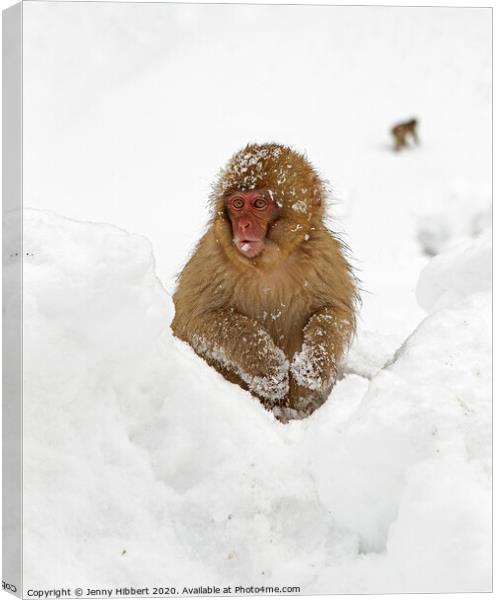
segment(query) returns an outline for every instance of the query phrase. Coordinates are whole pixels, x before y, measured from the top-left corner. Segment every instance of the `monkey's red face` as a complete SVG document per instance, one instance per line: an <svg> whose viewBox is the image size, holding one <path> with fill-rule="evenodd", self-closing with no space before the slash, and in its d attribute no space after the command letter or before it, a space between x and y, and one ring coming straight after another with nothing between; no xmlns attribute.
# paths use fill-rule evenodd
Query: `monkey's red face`
<svg viewBox="0 0 498 600"><path fill-rule="evenodd" d="M247 258L253 258L262 252L264 248L268 227L275 215L276 205L270 193L265 190L254 190L247 192L235 192L226 198L226 207L231 223L234 243L239 252Z"/></svg>

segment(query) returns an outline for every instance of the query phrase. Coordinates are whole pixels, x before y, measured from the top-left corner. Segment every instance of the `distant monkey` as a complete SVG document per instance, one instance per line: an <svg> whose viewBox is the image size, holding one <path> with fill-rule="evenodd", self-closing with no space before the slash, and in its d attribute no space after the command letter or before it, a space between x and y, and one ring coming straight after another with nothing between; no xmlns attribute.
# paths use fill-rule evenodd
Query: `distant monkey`
<svg viewBox="0 0 498 600"><path fill-rule="evenodd" d="M396 151L408 146L407 142L407 138L410 136L417 145L419 141L417 134L417 128L418 122L415 118L408 121L395 125L391 130L392 136L393 134L395 144L394 149Z"/></svg>
<svg viewBox="0 0 498 600"><path fill-rule="evenodd" d="M324 224L325 186L312 166L305 157L288 147L275 144L250 144L234 155L220 175L213 189L211 223L179 277L174 299L176 313L172 325L174 334L191 345L193 349L226 378L249 391L281 421L308 416L325 401L337 377L338 365L355 329L356 283L341 242Z"/></svg>

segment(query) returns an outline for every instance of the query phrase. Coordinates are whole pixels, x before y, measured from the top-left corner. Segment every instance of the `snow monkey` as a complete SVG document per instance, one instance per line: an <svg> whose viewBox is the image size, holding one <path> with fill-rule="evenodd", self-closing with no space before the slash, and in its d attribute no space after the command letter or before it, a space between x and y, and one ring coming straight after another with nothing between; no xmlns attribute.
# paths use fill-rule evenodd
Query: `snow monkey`
<svg viewBox="0 0 498 600"><path fill-rule="evenodd" d="M395 125L391 130L395 143L394 150L398 151L402 148L408 146L407 141L408 136L411 136L414 142L418 144L418 138L416 129L418 122L415 118L408 121Z"/></svg>
<svg viewBox="0 0 498 600"><path fill-rule="evenodd" d="M312 166L304 156L286 146L271 143L261 145L249 144L231 158L215 183L211 197L212 217L207 231L179 276L174 301L176 313L172 325L173 334L191 345L193 349L228 380L251 392L281 421L308 416L325 401L337 377L339 362L354 333L357 293L351 267L346 259L343 244L324 225L325 186Z"/></svg>

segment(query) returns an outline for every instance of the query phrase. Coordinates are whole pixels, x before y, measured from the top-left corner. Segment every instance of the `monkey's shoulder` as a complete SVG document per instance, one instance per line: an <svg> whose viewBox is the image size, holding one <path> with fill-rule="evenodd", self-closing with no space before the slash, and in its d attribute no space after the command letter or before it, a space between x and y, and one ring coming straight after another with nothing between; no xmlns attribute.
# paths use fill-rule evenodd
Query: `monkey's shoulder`
<svg viewBox="0 0 498 600"><path fill-rule="evenodd" d="M312 232L309 240L303 242L296 254L299 258L298 263L304 270L314 272L332 271L339 272L351 272L351 267L347 259L348 249L342 240L327 229L323 228Z"/></svg>

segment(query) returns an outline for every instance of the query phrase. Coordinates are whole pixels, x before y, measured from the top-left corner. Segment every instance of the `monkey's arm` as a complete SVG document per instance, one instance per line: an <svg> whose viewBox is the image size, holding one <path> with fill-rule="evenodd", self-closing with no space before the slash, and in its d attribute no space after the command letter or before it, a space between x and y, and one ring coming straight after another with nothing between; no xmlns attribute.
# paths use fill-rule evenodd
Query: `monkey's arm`
<svg viewBox="0 0 498 600"><path fill-rule="evenodd" d="M352 328L348 313L332 307L324 307L311 316L303 331L303 343L300 351L294 355L290 369L292 377L298 385L318 393L324 400L335 381L337 374L337 365L349 340Z"/></svg>
<svg viewBox="0 0 498 600"><path fill-rule="evenodd" d="M229 308L206 313L201 317L197 317L189 328L192 333L186 337L179 335L188 342L198 354L239 377L247 386L249 390L273 406L288 393L288 376L289 364L283 351L275 345L268 332L255 321Z"/></svg>

